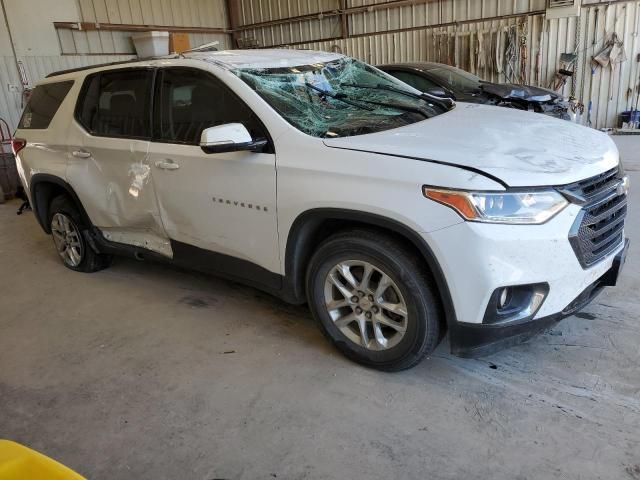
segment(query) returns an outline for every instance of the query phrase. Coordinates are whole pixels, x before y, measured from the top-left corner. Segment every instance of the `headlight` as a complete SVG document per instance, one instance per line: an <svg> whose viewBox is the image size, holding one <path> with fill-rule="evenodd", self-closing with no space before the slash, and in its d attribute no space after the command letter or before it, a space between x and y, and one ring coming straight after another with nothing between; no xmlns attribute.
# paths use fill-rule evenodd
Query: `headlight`
<svg viewBox="0 0 640 480"><path fill-rule="evenodd" d="M472 192L434 188L425 186L422 191L426 197L452 208L466 220L490 223L521 224L540 224L545 222L567 206L569 202L559 193L554 190L548 190L525 192Z"/></svg>

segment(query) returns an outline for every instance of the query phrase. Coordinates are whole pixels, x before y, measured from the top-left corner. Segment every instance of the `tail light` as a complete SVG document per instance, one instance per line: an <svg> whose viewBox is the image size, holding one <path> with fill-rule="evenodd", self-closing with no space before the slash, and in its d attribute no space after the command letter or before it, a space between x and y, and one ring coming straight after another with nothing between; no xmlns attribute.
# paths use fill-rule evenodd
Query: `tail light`
<svg viewBox="0 0 640 480"><path fill-rule="evenodd" d="M25 139L19 138L14 138L11 140L11 144L13 155L15 156L26 146L27 142Z"/></svg>

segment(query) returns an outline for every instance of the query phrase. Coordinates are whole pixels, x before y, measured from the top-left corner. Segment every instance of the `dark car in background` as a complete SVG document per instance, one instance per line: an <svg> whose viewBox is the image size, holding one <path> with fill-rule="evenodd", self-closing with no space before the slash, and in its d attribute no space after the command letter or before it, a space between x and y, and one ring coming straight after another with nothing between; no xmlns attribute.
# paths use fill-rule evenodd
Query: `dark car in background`
<svg viewBox="0 0 640 480"><path fill-rule="evenodd" d="M423 92L442 97L450 97L458 101L464 102L494 105L541 113L565 120L570 120L569 103L560 95L553 91L537 87L517 84L502 84L485 81L474 75L461 69L444 64L429 62L393 64L377 66L382 70Z"/></svg>

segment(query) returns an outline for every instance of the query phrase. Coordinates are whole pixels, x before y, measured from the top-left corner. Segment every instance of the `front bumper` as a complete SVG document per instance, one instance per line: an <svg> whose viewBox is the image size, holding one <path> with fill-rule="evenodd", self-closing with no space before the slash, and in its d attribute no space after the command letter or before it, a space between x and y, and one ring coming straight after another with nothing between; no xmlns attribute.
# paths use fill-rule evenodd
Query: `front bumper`
<svg viewBox="0 0 640 480"><path fill-rule="evenodd" d="M629 246L629 240L627 239L622 250L614 257L611 267L600 278L590 285L566 306L561 312L514 325L500 325L468 324L457 322L449 326L449 336L452 354L468 358L484 356L514 345L524 342L536 334L584 308L599 295L605 287L616 286Z"/></svg>
<svg viewBox="0 0 640 480"><path fill-rule="evenodd" d="M466 358L473 358L489 355L505 348L519 344L527 340L536 334L552 326L564 318L577 312L586 306L598 296L605 287L616 285L628 248L629 242L627 238L624 248L615 256L611 268L601 277L582 292L560 312L540 318L513 325L468 324L457 322L449 326L451 352L455 355Z"/></svg>
<svg viewBox="0 0 640 480"><path fill-rule="evenodd" d="M494 225L467 222L424 235L439 261L448 285L455 315L449 315L449 333L452 353L462 356L479 356L520 342L585 306L607 285L615 282L610 279L616 277L626 249L626 242L596 264L588 268L583 268L569 242L568 233L580 210L579 206L571 205L544 225L528 226ZM521 322L494 324L482 323L492 293L502 287L537 284L548 284L550 291L533 317Z"/></svg>

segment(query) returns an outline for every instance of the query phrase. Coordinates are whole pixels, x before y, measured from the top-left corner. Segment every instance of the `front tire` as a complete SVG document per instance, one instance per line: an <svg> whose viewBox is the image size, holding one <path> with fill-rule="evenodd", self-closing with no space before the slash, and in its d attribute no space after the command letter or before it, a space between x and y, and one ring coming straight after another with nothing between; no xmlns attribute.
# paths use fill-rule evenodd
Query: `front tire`
<svg viewBox="0 0 640 480"><path fill-rule="evenodd" d="M323 332L341 352L351 359L366 366L388 371L404 370L415 366L435 349L440 339L441 309L436 289L420 258L393 237L387 234L366 230L354 230L335 235L323 242L311 259L307 274L307 294L310 307Z"/></svg>
<svg viewBox="0 0 640 480"><path fill-rule="evenodd" d="M57 252L65 266L71 270L89 273L101 270L109 266L111 262L112 256L96 253L87 242L86 237L89 229L84 223L76 206L65 196L58 196L51 202L49 210L49 225Z"/></svg>

